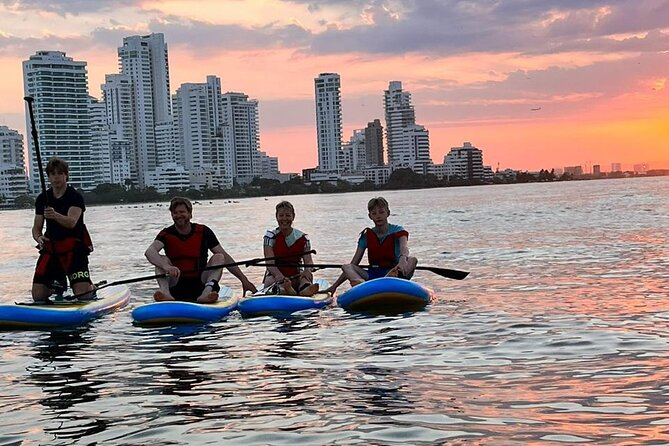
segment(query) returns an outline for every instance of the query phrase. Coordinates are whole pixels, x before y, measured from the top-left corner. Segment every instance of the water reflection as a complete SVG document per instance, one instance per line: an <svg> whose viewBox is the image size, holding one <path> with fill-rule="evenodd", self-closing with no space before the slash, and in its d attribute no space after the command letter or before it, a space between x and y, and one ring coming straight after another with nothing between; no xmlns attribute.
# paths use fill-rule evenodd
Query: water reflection
<svg viewBox="0 0 669 446"><path fill-rule="evenodd" d="M37 365L30 366L27 370L30 375L30 382L40 388L45 396L38 401L54 415L44 428L45 433L52 435L54 439L69 439L74 440L107 430L108 424L105 420L93 418L77 411L75 406L97 400L100 396L98 389L103 384L94 378L93 367L82 367L82 362L79 357L93 344L88 327L75 330L46 332L34 342L34 358L40 361Z"/></svg>
<svg viewBox="0 0 669 446"><path fill-rule="evenodd" d="M386 318L377 318L366 322L376 324L377 328L368 340L369 357L366 363L355 368L355 373L347 382L356 398L351 401L351 405L355 412L375 416L388 416L406 413L414 406L414 402L407 391L411 386L411 382L407 380L407 368L411 368L411 364L404 359L403 355L409 353L415 343L415 339L407 326L397 325L402 319Z"/></svg>
<svg viewBox="0 0 669 446"><path fill-rule="evenodd" d="M189 400L191 396L200 394L200 387L220 379L220 374L215 374L209 370L205 370L202 366L206 361L211 348L206 342L202 342L201 338L207 338L214 330L210 325L191 325L170 327L156 331L161 335L155 342L155 347L149 359L143 363L150 370L141 377L148 386L148 395L166 395L175 397L167 400L171 403L154 406L150 403L147 407L154 407L158 410L160 417L176 416L180 419L179 424L195 421L202 418L207 411L198 404L192 404Z"/></svg>
<svg viewBox="0 0 669 446"><path fill-rule="evenodd" d="M320 371L314 368L305 368L304 364L319 355L311 346L314 335L320 327L319 319L316 313L312 317L296 316L286 319L274 319L267 322L273 325L267 336L263 336L255 346L256 357L263 359L262 363L256 366L251 372L252 379L248 383L255 389L249 403L253 407L253 411L271 415L282 413L290 413L291 409L313 403L322 385L322 379Z"/></svg>
<svg viewBox="0 0 669 446"><path fill-rule="evenodd" d="M200 423L206 420L242 420L257 413L247 398L240 396L248 386L258 390L252 382L257 374L253 368L243 367L239 360L249 353L248 348L236 346L232 348L225 340L239 338L238 326L225 321L214 325L184 326L142 331L151 336L143 342L141 360L143 371L134 381L145 395L145 400L142 404L144 410L152 411L151 429L172 429L177 425L187 425Z"/></svg>
<svg viewBox="0 0 669 446"><path fill-rule="evenodd" d="M50 333L44 338L39 339L36 343L34 357L43 363L38 366L30 367L29 370L33 383L41 387L47 396L40 401L44 406L58 410L65 410L81 402L88 402L96 400L99 396L93 382L88 379L91 369L81 368L71 362L78 352L87 345L91 345L91 341L82 335L87 329L66 332L56 331Z"/></svg>
<svg viewBox="0 0 669 446"><path fill-rule="evenodd" d="M416 279L439 292L439 299L424 311L394 316L354 316L337 307L287 320L232 318L212 325L159 330L134 327L127 311L104 317L89 330L74 334L0 333L1 444L386 444L574 444L669 444L669 345L667 213L669 178L425 190L420 192L386 191L389 201L403 204L393 210L396 223L411 226L413 251L425 264L473 271L466 281L453 281L422 271ZM369 223L364 208L368 193L292 197L297 208L309 211L301 226L329 262L347 261L360 227ZM91 257L92 270L117 278L147 275L143 252L155 231L126 231L145 217L134 208L116 212L110 207L95 206L90 215L102 255ZM234 205L234 212L220 212L222 203L198 208L198 215L222 237L221 243L236 257L256 257L258 250L258 215L265 215L265 199L246 199ZM31 277L35 254L29 245L1 253L0 297L10 302L27 290L18 288L16 277ZM131 287L137 301L151 299L150 283L139 283ZM0 245L12 246L13 232L0 233ZM14 222L2 212L0 227L16 227ZM338 215L338 233L331 236L332 215ZM338 272L330 270L321 273L332 282ZM28 211L24 227L28 232L32 219Z"/></svg>
<svg viewBox="0 0 669 446"><path fill-rule="evenodd" d="M273 330L278 333L287 333L298 332L306 330L319 328L322 325L319 323L318 312L314 312L308 315L292 315L291 317L287 318L276 319L277 323L275 328Z"/></svg>
<svg viewBox="0 0 669 446"><path fill-rule="evenodd" d="M414 404L412 398L408 397L408 393L404 390L411 387L404 375L405 371L373 366L363 366L356 368L356 377L347 381L350 389L354 396L349 403L355 413L382 417L410 413Z"/></svg>

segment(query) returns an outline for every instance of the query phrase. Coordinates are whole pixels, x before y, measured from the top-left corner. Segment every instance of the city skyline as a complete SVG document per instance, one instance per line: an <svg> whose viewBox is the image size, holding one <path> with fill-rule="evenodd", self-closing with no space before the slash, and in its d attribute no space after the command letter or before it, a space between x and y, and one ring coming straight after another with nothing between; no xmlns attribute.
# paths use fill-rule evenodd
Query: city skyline
<svg viewBox="0 0 669 446"><path fill-rule="evenodd" d="M644 162L652 168L669 168L666 128L669 116L665 53L669 45L669 5L655 1L589 2L575 10L538 1L527 5L477 3L478 9L465 9L460 2L343 1L327 2L278 1L260 2L255 1L208 3L194 9L185 2L139 2L127 1L91 3L50 2L46 5L23 1L1 2L0 59L5 68L0 76L0 123L25 133L22 96L21 61L39 50L63 51L76 60L88 61L90 94L99 98L105 74L118 72L116 49L124 36L162 31L170 45L171 95L183 83L201 82L208 74L220 75L223 91L243 91L260 102L260 149L279 158L282 172L294 171L318 165L312 79L324 72L338 73L342 80L343 140L374 119L383 119L383 93L389 81L398 80L411 92L417 121L429 130L432 161L440 164L449 150L467 140L486 152L486 165L530 170L577 165L601 165L604 170L618 161L625 168Z"/></svg>

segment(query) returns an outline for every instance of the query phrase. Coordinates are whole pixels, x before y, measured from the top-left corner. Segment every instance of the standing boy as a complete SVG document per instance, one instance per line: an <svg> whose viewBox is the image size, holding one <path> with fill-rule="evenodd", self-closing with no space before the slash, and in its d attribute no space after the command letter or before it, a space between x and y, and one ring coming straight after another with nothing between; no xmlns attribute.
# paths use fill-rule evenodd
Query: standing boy
<svg viewBox="0 0 669 446"><path fill-rule="evenodd" d="M32 288L32 297L37 302L46 302L51 294L65 290L68 280L74 295L84 295L94 290L88 267L88 256L92 249L92 244L84 223L85 204L82 195L67 183L69 174L69 167L66 161L53 157L47 164L46 171L51 187L37 197L35 205L35 215L32 230L33 239L37 242L40 254L35 271ZM46 231L42 233L46 220Z"/></svg>
<svg viewBox="0 0 669 446"><path fill-rule="evenodd" d="M402 226L391 224L387 221L390 214L388 203L383 197L372 198L368 203L368 216L374 223L374 227L364 229L360 235L357 248L350 264L342 266L343 273L328 290L332 292L347 278L352 287L365 281L381 277L394 277L411 278L417 265L417 259L409 255L408 240L408 233ZM366 250L368 250L368 261L371 267L366 270L358 266Z"/></svg>
<svg viewBox="0 0 669 446"><path fill-rule="evenodd" d="M214 303L218 298L219 286L218 282L222 274L222 268L201 271L206 267L234 263L234 259L223 249L212 230L207 226L191 222L192 214L192 203L186 198L176 197L171 200L169 208L174 224L162 230L145 252L145 256L156 268L158 273L165 273L169 276L156 279L160 289L153 294L156 301L170 301L175 300L194 301L200 303ZM242 283L244 295L247 290L255 292L256 288L237 266L226 267ZM214 254L209 260L208 251ZM165 255L159 254L164 249Z"/></svg>

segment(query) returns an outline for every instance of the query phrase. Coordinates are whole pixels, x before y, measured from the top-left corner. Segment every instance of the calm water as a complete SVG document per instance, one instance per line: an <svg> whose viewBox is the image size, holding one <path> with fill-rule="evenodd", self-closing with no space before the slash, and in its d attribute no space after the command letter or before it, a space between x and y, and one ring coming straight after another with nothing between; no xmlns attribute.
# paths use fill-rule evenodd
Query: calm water
<svg viewBox="0 0 669 446"><path fill-rule="evenodd" d="M422 264L472 271L465 281L449 280L423 270L415 278L436 290L439 299L425 311L397 316L362 317L334 308L289 320L231 318L213 325L145 330L131 324L130 310L151 300L152 282L132 284L133 299L127 308L73 332L0 332L0 445L74 444L139 445L270 444L274 445L317 444L669 444L669 177L658 178L387 192L392 221L410 229L410 247ZM94 279L111 281L153 274L142 254L159 229L171 222L167 209L155 206L95 207L85 213L96 245L91 268ZM358 232L369 223L365 209L370 193L289 197L298 210L295 225L310 234L320 263L340 263L351 259ZM263 231L273 224L273 207L279 198L205 202L194 209L194 220L210 225L236 261L260 256ZM30 235L32 211L0 212L0 299L4 304L27 296L36 255ZM324 269L317 274L333 281L338 271ZM246 269L253 281L260 281L261 268Z"/></svg>

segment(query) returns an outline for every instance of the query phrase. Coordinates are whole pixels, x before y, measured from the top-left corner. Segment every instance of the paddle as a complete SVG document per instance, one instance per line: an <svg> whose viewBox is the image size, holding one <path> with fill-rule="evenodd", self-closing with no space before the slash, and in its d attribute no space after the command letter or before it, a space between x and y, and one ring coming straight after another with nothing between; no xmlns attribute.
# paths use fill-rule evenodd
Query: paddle
<svg viewBox="0 0 669 446"><path fill-rule="evenodd" d="M283 281L283 280L279 281L278 280L262 288L257 290L256 293L253 293L252 296L266 295L266 292L275 286L276 286L280 285ZM301 274L298 274L300 273L290 276L284 277L284 280L286 279L291 280L300 276ZM247 265L250 266L256 266L254 265ZM273 293L271 294L275 294L277 293Z"/></svg>
<svg viewBox="0 0 669 446"><path fill-rule="evenodd" d="M212 265L203 268L186 271L181 272L186 273L199 272L242 265L247 266L253 266L259 262L284 258L290 256L276 256L274 257L265 257L246 260L225 264ZM109 286L133 283L154 279L168 277L168 273L159 274L128 279L108 283L104 283L95 290L98 290ZM316 254L316 250L310 250L299 255Z"/></svg>
<svg viewBox="0 0 669 446"><path fill-rule="evenodd" d="M31 133L33 140L38 168L40 180L41 190L45 197L46 202L48 206L49 201L46 192L46 185L42 163L40 151L39 149L38 134L35 121L33 107L34 98L30 96L26 96L24 99L28 105L29 115L31 123Z"/></svg>
<svg viewBox="0 0 669 446"><path fill-rule="evenodd" d="M68 301L76 301L79 297L89 295L101 289L111 286L134 283L149 280L167 277L168 273L162 273L160 274L150 275L116 281L108 283L105 281L98 283L95 290L75 295L68 296ZM286 256L262 257L225 264L212 265L202 268L181 272L186 273L199 272L242 265L247 266L254 266L256 263L271 260L279 259L287 257L292 257L292 255ZM42 305L52 303L54 302L50 300L46 302L32 302L22 303L16 302L17 305ZM316 254L316 250L309 250L299 255Z"/></svg>
<svg viewBox="0 0 669 446"><path fill-rule="evenodd" d="M464 280L469 274L470 272L429 266L419 266L414 269L419 270L426 270L444 277L457 280ZM281 266L298 266L318 268L322 269L327 268L341 268L343 264L308 264L288 263ZM267 266L267 265L260 263L256 263L248 266ZM374 267L369 265L357 265L363 268Z"/></svg>
<svg viewBox="0 0 669 446"><path fill-rule="evenodd" d="M30 96L26 96L23 100L27 102L31 126L31 132L37 163L40 181L41 191L44 196L46 206L49 206L49 197L46 191L46 185L40 150L39 148L38 133L36 126L33 108L34 98ZM40 246L39 244L34 247L40 250Z"/></svg>

